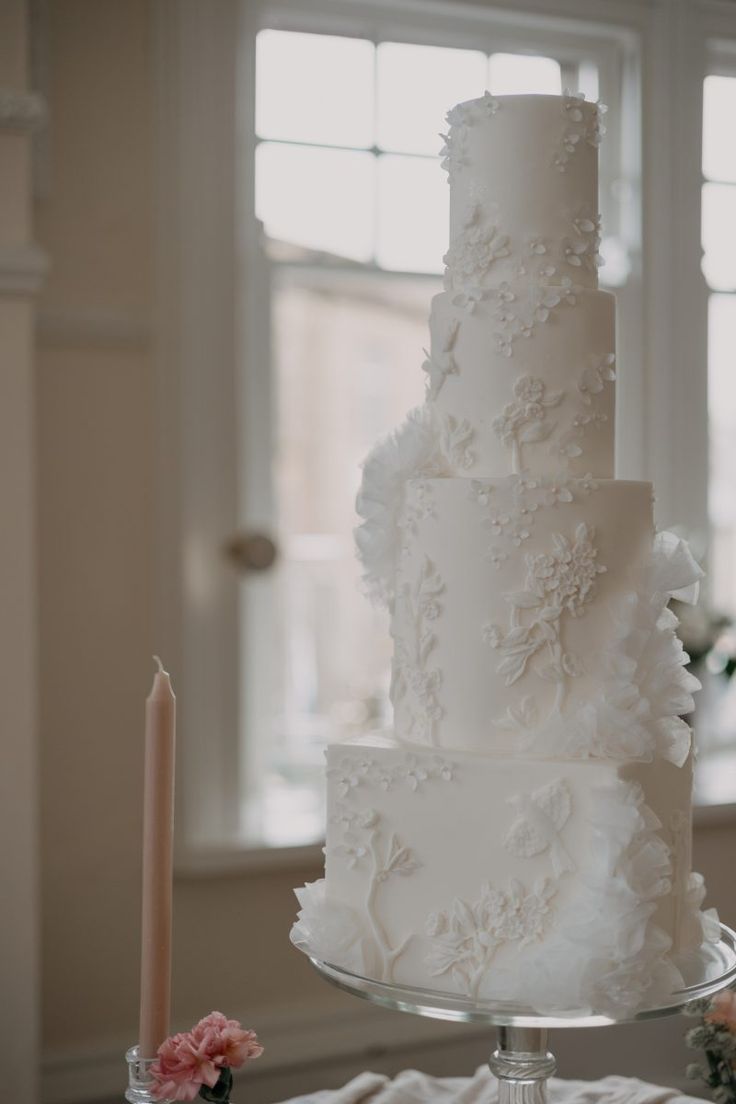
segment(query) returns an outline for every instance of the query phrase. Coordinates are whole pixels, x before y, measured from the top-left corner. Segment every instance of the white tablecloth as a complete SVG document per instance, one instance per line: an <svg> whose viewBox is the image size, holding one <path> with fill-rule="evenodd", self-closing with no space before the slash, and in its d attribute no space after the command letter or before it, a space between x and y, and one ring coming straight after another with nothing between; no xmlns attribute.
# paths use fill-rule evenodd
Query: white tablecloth
<svg viewBox="0 0 736 1104"><path fill-rule="evenodd" d="M403 1071L393 1081L385 1076L368 1072L361 1074L340 1090L325 1090L299 1097L283 1104L427 1104L493 1104L498 1095L497 1082L486 1066L481 1066L472 1078L434 1078L414 1070ZM698 1104L694 1097L684 1096L674 1090L648 1084L632 1078L610 1076L595 1082L552 1079L549 1083L549 1104Z"/></svg>

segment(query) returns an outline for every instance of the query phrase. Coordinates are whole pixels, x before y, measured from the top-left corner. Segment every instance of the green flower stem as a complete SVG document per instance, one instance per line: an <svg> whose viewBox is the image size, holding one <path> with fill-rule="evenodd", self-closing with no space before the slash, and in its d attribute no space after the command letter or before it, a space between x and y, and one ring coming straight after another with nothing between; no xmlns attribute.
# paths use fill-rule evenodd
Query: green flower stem
<svg viewBox="0 0 736 1104"><path fill-rule="evenodd" d="M228 1067L222 1067L218 1080L213 1087L202 1085L199 1094L202 1099L213 1104L230 1104L230 1094L232 1089L233 1081L232 1070Z"/></svg>

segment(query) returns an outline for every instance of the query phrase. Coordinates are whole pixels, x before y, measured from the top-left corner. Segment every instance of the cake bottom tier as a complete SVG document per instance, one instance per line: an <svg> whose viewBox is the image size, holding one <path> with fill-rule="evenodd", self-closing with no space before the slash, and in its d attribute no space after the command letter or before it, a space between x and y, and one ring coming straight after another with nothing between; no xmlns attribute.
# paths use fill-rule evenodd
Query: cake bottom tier
<svg viewBox="0 0 736 1104"><path fill-rule="evenodd" d="M620 1015L651 1004L682 983L681 968L692 965L706 939L717 938L715 916L699 912L704 892L701 878L690 871L691 767L666 763L522 760L477 754L410 751L388 739L337 744L327 750L328 816L325 879L296 891L301 907L294 937L324 960L373 979L480 998L517 1000L538 1010L583 1010Z"/></svg>

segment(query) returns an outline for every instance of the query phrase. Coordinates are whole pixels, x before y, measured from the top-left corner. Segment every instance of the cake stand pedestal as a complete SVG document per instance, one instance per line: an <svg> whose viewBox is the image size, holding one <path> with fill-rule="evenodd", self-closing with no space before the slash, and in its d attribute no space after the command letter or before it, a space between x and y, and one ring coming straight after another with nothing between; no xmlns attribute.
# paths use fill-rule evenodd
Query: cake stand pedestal
<svg viewBox="0 0 736 1104"><path fill-rule="evenodd" d="M550 1028L597 1027L656 1018L677 1014L692 1000L709 997L736 981L736 933L722 924L720 942L705 945L702 952L680 968L686 983L684 987L660 999L655 1007L643 1008L635 1014L620 1017L594 1014L580 1010L542 1014L513 1002L476 1000L432 990L385 983L362 977L321 960L303 943L294 941L294 946L307 955L316 971L331 984L351 994L388 1008L436 1019L489 1025L497 1028L497 1045L489 1060L489 1067L499 1082L499 1104L544 1104L547 1100L547 1081L556 1071L555 1056L546 1048Z"/></svg>

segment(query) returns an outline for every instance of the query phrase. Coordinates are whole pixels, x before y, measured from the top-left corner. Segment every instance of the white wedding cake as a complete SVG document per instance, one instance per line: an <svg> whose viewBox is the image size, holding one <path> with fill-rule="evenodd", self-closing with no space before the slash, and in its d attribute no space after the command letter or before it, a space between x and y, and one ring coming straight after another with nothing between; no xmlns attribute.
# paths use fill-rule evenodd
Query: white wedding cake
<svg viewBox="0 0 736 1104"><path fill-rule="evenodd" d="M700 570L681 540L653 529L651 484L614 479L615 299L598 287L597 155L604 108L576 96L485 96L451 109L443 155L451 186L450 238L443 291L431 303L426 402L365 461L357 542L370 596L388 606L395 649L392 684L394 733L331 746L327 752L328 813L325 879L296 891L301 907L293 938L320 959L376 980L479 998L514 1000L540 1010L583 1010L621 1016L679 985L704 943L719 935L715 915L701 912L703 880L690 871L692 752L686 715L698 682L686 671L669 598L694 598Z"/></svg>

